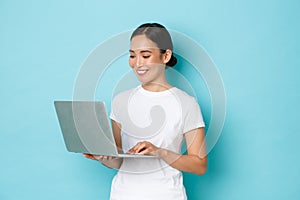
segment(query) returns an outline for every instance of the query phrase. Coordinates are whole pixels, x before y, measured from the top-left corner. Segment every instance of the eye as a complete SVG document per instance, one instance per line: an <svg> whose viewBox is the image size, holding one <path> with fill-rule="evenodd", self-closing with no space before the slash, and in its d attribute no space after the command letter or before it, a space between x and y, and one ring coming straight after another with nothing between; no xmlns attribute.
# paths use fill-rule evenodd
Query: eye
<svg viewBox="0 0 300 200"><path fill-rule="evenodd" d="M143 58L148 59L146 58L150 58L150 55L144 55Z"/></svg>
<svg viewBox="0 0 300 200"><path fill-rule="evenodd" d="M132 59L136 57L134 55L130 55L131 60Z"/></svg>

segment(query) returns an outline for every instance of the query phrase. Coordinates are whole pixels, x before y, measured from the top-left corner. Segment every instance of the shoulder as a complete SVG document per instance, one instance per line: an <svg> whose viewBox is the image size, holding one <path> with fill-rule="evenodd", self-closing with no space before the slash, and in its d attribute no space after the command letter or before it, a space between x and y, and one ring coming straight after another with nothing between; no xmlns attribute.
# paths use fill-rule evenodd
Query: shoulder
<svg viewBox="0 0 300 200"><path fill-rule="evenodd" d="M182 110L183 124L183 133L186 133L193 129L201 127L205 127L205 123L204 123L202 115L200 106L198 103L196 98L190 95L183 91L178 89L178 96L180 100Z"/></svg>
<svg viewBox="0 0 300 200"><path fill-rule="evenodd" d="M178 88L175 88L174 91L176 96L180 102L182 104L187 106L190 105L194 105L196 103L198 104L196 99L195 97L188 94L184 91Z"/></svg>
<svg viewBox="0 0 300 200"><path fill-rule="evenodd" d="M201 109L199 104L198 103L197 99L193 96L190 95L184 91L177 88L176 87L175 93L176 91L176 96L177 100L179 103L181 108L182 114L184 117L184 118L189 115L196 115L201 114Z"/></svg>

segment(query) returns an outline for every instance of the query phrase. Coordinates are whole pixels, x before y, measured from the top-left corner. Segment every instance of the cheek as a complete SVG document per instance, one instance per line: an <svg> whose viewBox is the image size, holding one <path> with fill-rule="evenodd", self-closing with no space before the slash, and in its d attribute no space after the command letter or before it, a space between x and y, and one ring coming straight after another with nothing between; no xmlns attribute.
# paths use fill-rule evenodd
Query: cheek
<svg viewBox="0 0 300 200"><path fill-rule="evenodd" d="M134 61L130 59L128 61L130 67L133 68L134 68Z"/></svg>
<svg viewBox="0 0 300 200"><path fill-rule="evenodd" d="M165 70L165 66L162 64L156 64L154 68L155 69L155 73L158 75L163 73Z"/></svg>

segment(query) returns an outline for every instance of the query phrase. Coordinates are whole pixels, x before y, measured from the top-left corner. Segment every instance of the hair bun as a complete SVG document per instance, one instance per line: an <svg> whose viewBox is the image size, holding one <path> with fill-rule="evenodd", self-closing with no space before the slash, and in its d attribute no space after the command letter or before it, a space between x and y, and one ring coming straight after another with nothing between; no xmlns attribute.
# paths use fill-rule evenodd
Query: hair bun
<svg viewBox="0 0 300 200"><path fill-rule="evenodd" d="M174 55L173 57L173 53L168 63L165 64L170 67L171 67L175 66L177 62L177 59Z"/></svg>

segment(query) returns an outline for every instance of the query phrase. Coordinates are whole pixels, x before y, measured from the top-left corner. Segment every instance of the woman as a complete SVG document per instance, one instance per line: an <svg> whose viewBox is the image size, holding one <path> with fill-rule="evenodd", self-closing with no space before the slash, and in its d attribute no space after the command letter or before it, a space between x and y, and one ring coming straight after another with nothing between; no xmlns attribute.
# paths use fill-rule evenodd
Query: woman
<svg viewBox="0 0 300 200"><path fill-rule="evenodd" d="M133 89L118 94L113 100L111 114L113 132L117 146L125 152L136 154L145 154L155 156L150 158L116 158L104 156L84 154L85 157L99 161L108 167L120 169L114 178L111 187L111 199L116 200L126 199L127 200L139 199L168 200L182 200L187 199L183 183L181 170L199 175L205 174L207 163L204 135L204 123L202 117L200 108L195 99L179 89L169 84L166 78L165 69L174 66L177 61L173 54L173 44L169 33L164 26L156 23L147 23L138 27L132 34L130 41L130 51L129 64L141 83L141 85ZM180 149L184 139L187 145L187 155L180 155Z"/></svg>

